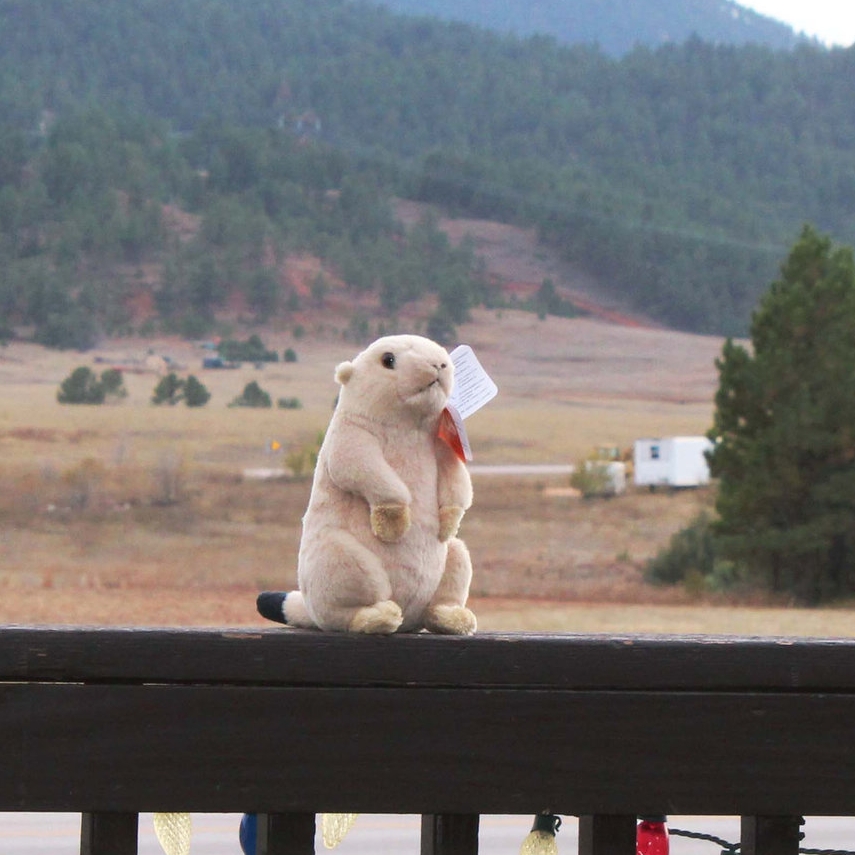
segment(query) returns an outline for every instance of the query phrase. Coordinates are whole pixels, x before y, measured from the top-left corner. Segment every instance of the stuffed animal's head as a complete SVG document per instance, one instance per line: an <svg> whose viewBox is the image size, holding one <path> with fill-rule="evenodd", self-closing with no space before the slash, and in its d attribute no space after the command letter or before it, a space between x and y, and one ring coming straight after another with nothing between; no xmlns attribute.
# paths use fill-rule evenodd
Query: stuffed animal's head
<svg viewBox="0 0 855 855"><path fill-rule="evenodd" d="M454 368L448 352L436 343L424 337L413 335L395 335L378 339L351 361L342 363L336 368L335 378L342 387L339 399L340 407L377 418L392 414L398 416L406 412L419 420L438 415L442 412L452 388Z"/></svg>

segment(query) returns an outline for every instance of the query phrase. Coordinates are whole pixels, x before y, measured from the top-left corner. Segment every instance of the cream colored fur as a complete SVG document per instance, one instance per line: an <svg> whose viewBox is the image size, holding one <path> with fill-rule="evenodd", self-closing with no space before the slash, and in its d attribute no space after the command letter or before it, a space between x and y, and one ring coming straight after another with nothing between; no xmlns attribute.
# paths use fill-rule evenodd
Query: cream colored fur
<svg viewBox="0 0 855 855"><path fill-rule="evenodd" d="M444 633L471 634L476 630L476 618L466 605L472 569L468 551L456 534L461 519L473 500L468 469L437 435L438 423L453 384L453 366L447 352L437 344L420 336L401 335L381 338L352 360L337 367L336 379L341 385L338 403L319 454L310 500L304 519L298 562L299 592L289 593L283 607L287 623L330 630L372 633L427 630Z"/></svg>

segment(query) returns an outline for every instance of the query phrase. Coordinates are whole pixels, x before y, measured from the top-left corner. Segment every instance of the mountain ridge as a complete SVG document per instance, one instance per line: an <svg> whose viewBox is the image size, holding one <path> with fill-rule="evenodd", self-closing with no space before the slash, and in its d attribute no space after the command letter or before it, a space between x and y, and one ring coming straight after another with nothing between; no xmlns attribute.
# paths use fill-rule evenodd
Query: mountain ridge
<svg viewBox="0 0 855 855"><path fill-rule="evenodd" d="M753 43L776 49L789 49L808 39L795 33L789 25L728 0L508 0L500 4L488 0L384 0L380 5L396 13L465 23L521 37L549 36L564 44L598 44L607 55L620 56L639 46L653 48L670 43L682 43L694 35L709 43L739 45Z"/></svg>

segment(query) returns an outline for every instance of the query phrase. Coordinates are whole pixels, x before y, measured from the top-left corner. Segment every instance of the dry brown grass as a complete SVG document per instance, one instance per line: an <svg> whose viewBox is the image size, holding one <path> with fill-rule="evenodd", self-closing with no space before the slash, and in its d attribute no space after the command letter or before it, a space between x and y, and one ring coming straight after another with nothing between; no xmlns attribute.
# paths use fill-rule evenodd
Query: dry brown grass
<svg viewBox="0 0 855 855"><path fill-rule="evenodd" d="M479 571L473 583L472 595L584 601L636 602L640 599L661 599L674 593L650 590L642 580L643 565L682 527L710 504L711 492L653 493L632 491L609 500L585 500L567 491L549 489L551 482L527 478L484 476L475 478L477 501L464 522L463 535L478 560Z"/></svg>
<svg viewBox="0 0 855 855"><path fill-rule="evenodd" d="M560 603L536 601L504 601L494 599L482 602L475 601L473 606L478 614L480 629L488 631L524 631L622 635L636 633L657 634L807 637L855 637L855 620L851 609L815 609L772 607L751 607L727 605L688 605L645 603L616 605L609 603Z"/></svg>
<svg viewBox="0 0 855 855"><path fill-rule="evenodd" d="M264 342L279 350L294 346L301 361L233 371L201 371L202 352L178 340L108 342L94 355L59 353L20 343L0 351L0 618L3 622L186 625L264 625L253 609L257 590L293 586L300 520L310 491L308 480L246 481L241 473L248 468L283 466L288 451L311 443L327 423L335 394L333 367L356 350L330 322L307 340L295 341L287 332L267 331ZM669 494L632 492L609 501L584 501L563 491L567 479L510 478L475 474L476 501L462 529L477 566L473 594L483 628L577 631L720 631L744 633L849 634L846 611L825 613L689 604L684 595L650 588L641 580L644 562L713 498L710 491ZM720 340L649 329L624 328L590 320L539 320L523 313L481 311L461 332L501 388L498 398L468 423L477 463L575 462L601 442L625 446L638 436L704 432L710 422ZM148 401L158 378L150 373L126 373L129 398L120 404L95 407L57 405L57 385L80 363L100 369L145 358L149 347L169 356L208 385L214 397L204 409L152 407ZM245 410L226 407L252 378L274 397L299 397L303 410ZM283 444L284 452L270 452L273 439Z"/></svg>

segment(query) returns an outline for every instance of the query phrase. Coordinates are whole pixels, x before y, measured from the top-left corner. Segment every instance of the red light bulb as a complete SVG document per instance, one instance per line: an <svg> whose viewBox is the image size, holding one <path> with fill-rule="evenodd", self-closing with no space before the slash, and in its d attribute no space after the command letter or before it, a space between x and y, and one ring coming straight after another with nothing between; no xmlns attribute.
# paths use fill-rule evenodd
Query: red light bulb
<svg viewBox="0 0 855 855"><path fill-rule="evenodd" d="M667 817L663 815L657 816L645 816L639 817L639 822L637 826L637 855L669 855L669 838L666 823Z"/></svg>

